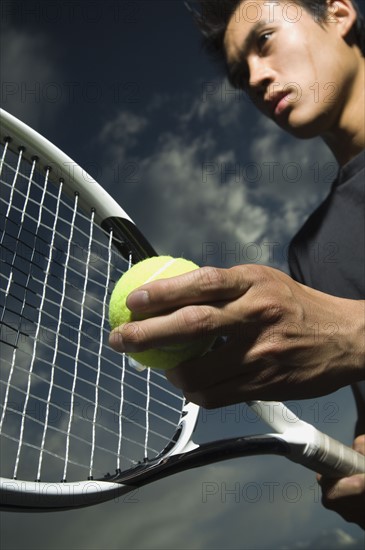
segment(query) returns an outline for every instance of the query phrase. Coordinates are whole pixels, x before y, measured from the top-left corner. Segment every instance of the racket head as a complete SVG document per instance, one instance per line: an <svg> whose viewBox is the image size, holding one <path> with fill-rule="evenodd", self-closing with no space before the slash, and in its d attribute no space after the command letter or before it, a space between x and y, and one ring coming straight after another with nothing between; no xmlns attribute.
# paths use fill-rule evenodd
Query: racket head
<svg viewBox="0 0 365 550"><path fill-rule="evenodd" d="M257 405L260 417L284 434L247 437L196 446L190 441L200 408L186 403L181 393L170 385L161 371L138 371L128 366L126 358L108 347L107 305L114 283L130 265L156 253L125 212L100 186L71 159L38 134L7 113L1 111L0 188L0 246L2 265L0 276L0 454L0 508L10 510L58 510L94 504L119 496L146 482L189 468L229 458L259 454L279 454L316 470L331 473L335 468L340 475L365 470L364 457L354 457L353 451L306 428L304 437L299 437L299 419L295 418L295 429L286 430L282 417L288 414L282 404ZM293 417L285 418L293 428Z"/></svg>
<svg viewBox="0 0 365 550"><path fill-rule="evenodd" d="M49 494L54 506L60 494L61 508L80 505L76 486L69 492L70 484L79 484L83 505L95 500L95 495L115 493L115 485L96 481L156 460L182 446L182 442L189 439L197 418L198 406L187 407L182 394L167 381L162 371L138 371L129 366L126 358L109 347L108 301L115 282L132 264L156 253L126 213L93 178L54 145L11 115L1 110L1 198L0 242L2 264L0 284L1 359L0 400L1 493L9 505L16 505L24 493L28 493L29 507L37 484L34 506L40 509L49 507Z"/></svg>

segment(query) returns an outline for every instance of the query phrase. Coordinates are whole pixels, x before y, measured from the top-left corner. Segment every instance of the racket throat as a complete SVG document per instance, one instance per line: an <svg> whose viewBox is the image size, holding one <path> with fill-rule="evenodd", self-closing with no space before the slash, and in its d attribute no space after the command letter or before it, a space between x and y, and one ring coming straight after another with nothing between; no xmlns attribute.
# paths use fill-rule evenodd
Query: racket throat
<svg viewBox="0 0 365 550"><path fill-rule="evenodd" d="M118 483L135 487L139 487L186 470L219 462L236 458L258 455L273 455L288 456L290 453L290 448L286 442L274 436L269 435L265 436L258 435L246 437L235 438L207 443L197 446L190 451L163 457L158 460L142 463L137 466L125 472L104 478L103 481Z"/></svg>

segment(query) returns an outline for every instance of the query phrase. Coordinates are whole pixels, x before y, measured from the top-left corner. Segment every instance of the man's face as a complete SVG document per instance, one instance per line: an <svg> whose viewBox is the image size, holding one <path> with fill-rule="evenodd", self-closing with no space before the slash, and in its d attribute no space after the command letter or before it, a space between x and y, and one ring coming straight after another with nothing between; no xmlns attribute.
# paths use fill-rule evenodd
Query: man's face
<svg viewBox="0 0 365 550"><path fill-rule="evenodd" d="M332 12L321 26L316 22L313 15L291 1L257 0L246 0L239 5L230 20L225 35L225 50L230 73L235 84L246 90L259 110L272 119L281 127L297 137L308 138L327 133L337 121L356 73L356 64L350 48L343 39Z"/></svg>

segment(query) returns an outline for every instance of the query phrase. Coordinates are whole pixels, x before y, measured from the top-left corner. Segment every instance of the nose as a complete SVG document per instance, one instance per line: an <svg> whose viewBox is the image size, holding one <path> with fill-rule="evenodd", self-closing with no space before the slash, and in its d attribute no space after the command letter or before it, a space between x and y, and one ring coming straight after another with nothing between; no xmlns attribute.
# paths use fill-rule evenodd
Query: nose
<svg viewBox="0 0 365 550"><path fill-rule="evenodd" d="M269 65L266 59L264 59L258 56L255 56L248 60L248 65L249 73L248 84L249 88L255 95L259 95L265 91L269 85L273 83L275 79L274 71L272 69Z"/></svg>

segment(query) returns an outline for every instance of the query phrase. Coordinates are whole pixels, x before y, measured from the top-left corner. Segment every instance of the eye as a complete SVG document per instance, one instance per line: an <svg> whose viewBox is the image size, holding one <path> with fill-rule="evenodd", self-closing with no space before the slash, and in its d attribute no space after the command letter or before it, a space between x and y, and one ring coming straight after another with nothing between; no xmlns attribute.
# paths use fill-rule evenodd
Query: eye
<svg viewBox="0 0 365 550"><path fill-rule="evenodd" d="M257 41L258 50L261 51L264 49L268 42L271 38L273 34L273 32L271 31L265 31L260 35L258 36Z"/></svg>

